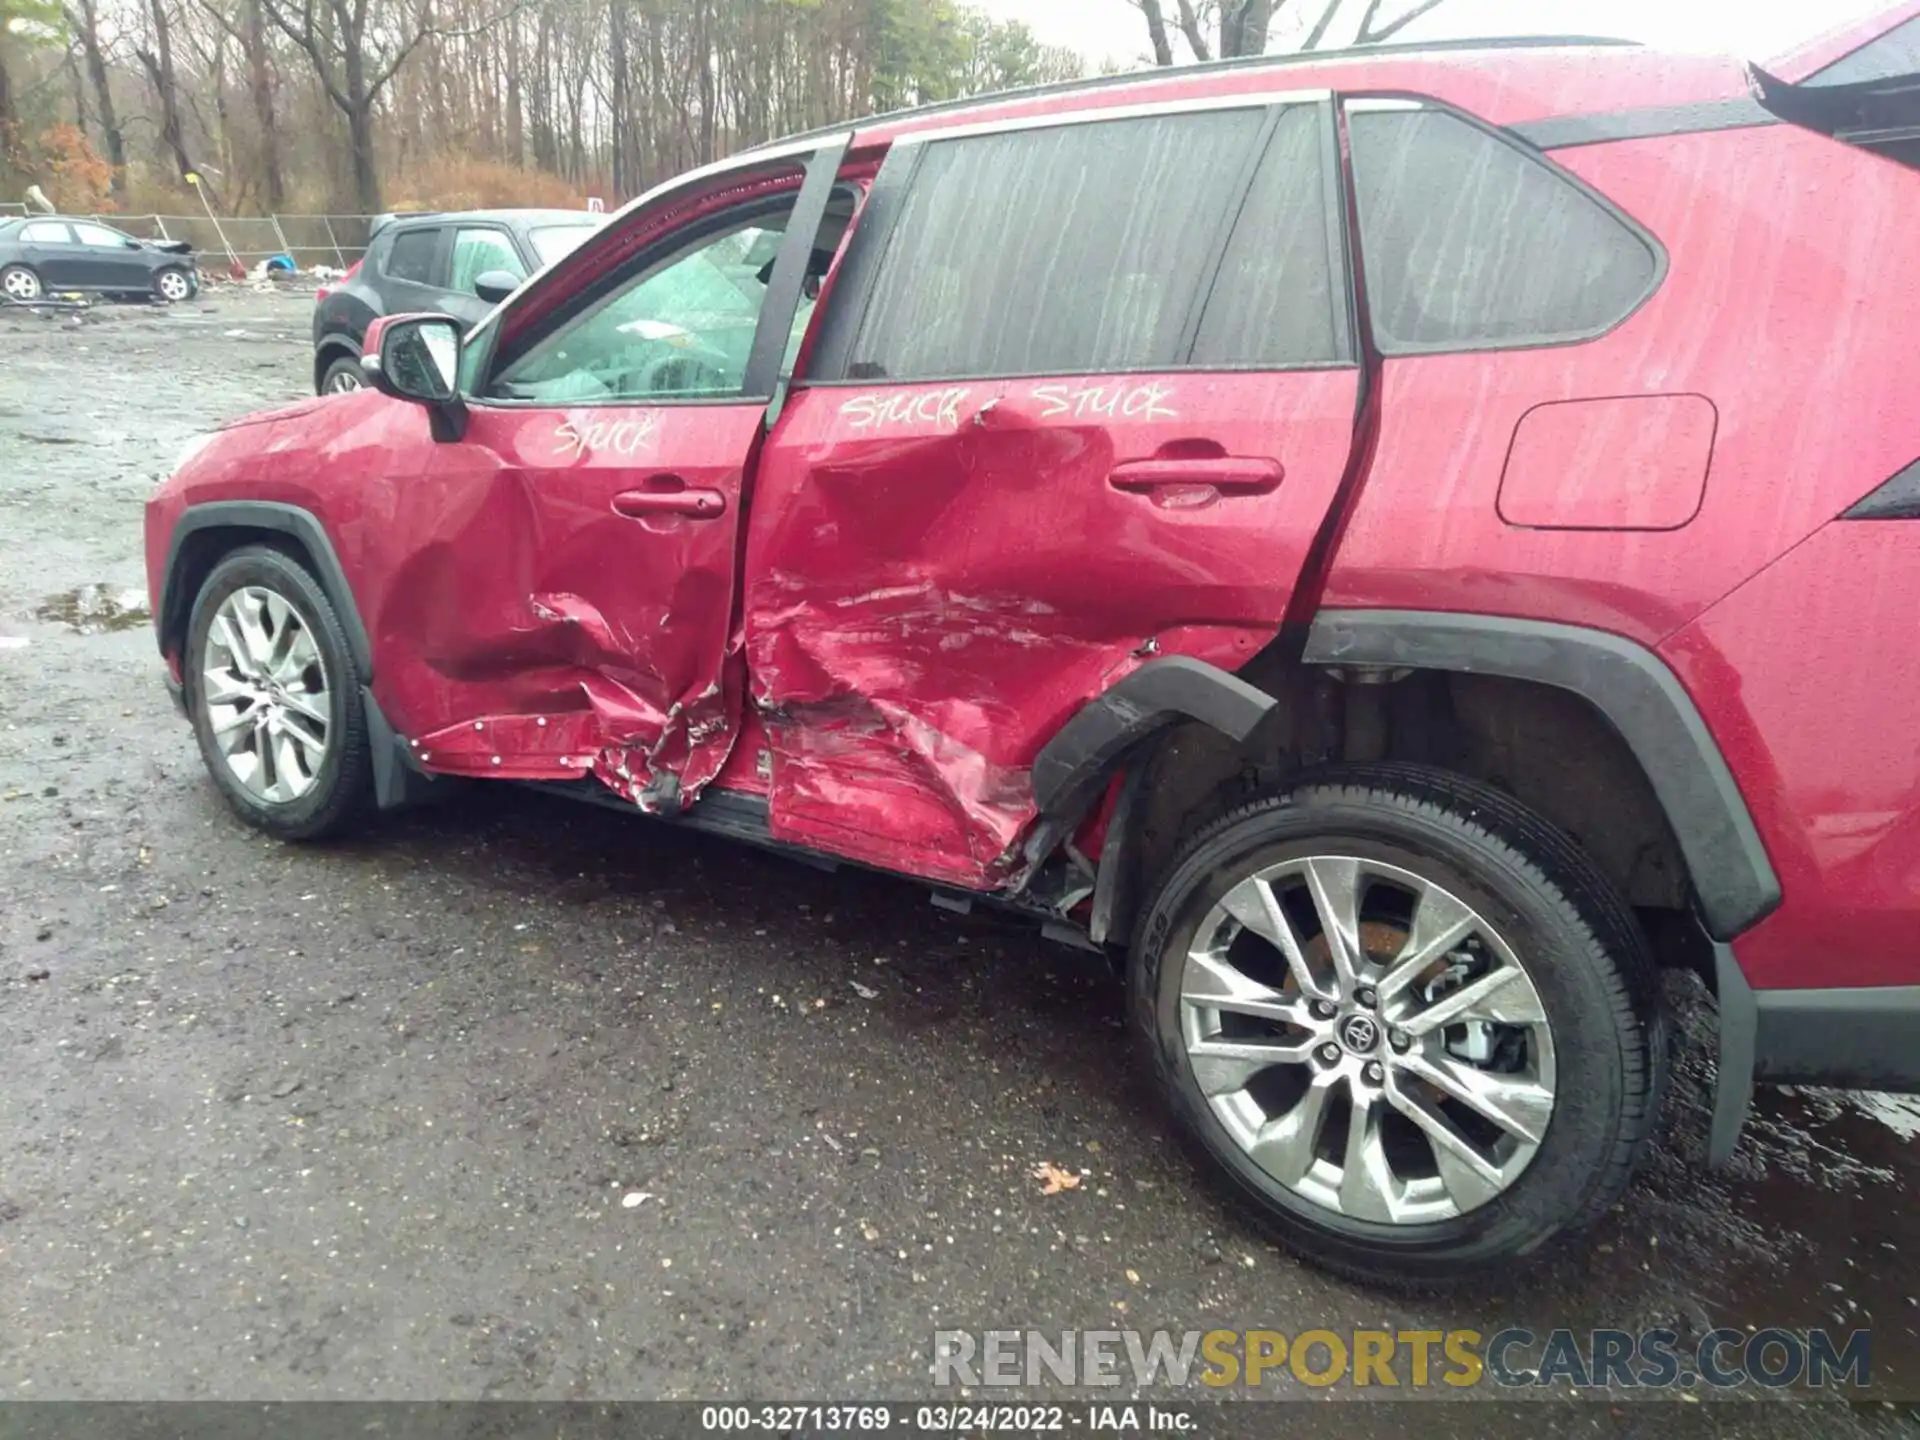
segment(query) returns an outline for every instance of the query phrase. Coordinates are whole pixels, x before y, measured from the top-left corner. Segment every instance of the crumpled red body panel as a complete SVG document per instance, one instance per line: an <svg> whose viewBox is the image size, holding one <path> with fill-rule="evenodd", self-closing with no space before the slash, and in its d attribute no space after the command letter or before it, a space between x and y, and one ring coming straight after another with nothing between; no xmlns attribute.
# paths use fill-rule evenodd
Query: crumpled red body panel
<svg viewBox="0 0 1920 1440"><path fill-rule="evenodd" d="M388 522L369 538L390 548L369 597L382 703L409 722L431 769L526 778L596 776L643 808L667 811L695 797L726 762L742 687L730 642L742 476L763 408L743 405L473 411L464 440L433 447L423 473L387 486ZM638 519L615 510L618 496L660 485L669 462L671 483L716 491L726 502L719 515L648 514Z"/></svg>
<svg viewBox="0 0 1920 1440"><path fill-rule="evenodd" d="M1278 630L1311 539L1330 505L1349 451L1357 386L1353 371L1286 376L1192 375L818 388L793 396L759 464L747 542L745 626L750 691L769 735L771 824L777 837L960 885L991 889L1010 878L1035 809L1029 778L1035 755L1079 708L1155 654L1183 653L1236 669ZM1225 455L1279 461L1287 480L1263 493L1226 493L1203 483L1139 488L1120 465Z"/></svg>

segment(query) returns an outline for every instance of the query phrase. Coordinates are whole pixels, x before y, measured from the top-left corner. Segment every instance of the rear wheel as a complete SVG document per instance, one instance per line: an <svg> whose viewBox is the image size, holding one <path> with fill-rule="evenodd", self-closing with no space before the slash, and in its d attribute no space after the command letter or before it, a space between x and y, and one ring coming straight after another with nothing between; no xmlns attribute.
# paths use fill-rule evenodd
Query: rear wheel
<svg viewBox="0 0 1920 1440"><path fill-rule="evenodd" d="M0 294L4 294L10 300L23 303L36 301L44 296L44 288L38 273L26 265L9 265L0 270Z"/></svg>
<svg viewBox="0 0 1920 1440"><path fill-rule="evenodd" d="M371 763L358 670L333 606L316 580L294 559L271 547L251 546L232 553L215 567L200 591L189 620L184 668L194 729L208 770L228 803L248 824L286 839L313 839L340 832L356 821L371 794Z"/></svg>
<svg viewBox="0 0 1920 1440"><path fill-rule="evenodd" d="M1346 767L1230 810L1192 836L1158 890L1134 947L1132 1003L1172 1110L1186 1131L1305 1258L1374 1282L1430 1283L1473 1275L1598 1218L1624 1189L1652 1125L1664 1047L1651 961L1631 910L1569 839L1499 791L1416 766Z"/></svg>
<svg viewBox="0 0 1920 1440"><path fill-rule="evenodd" d="M154 277L153 286L155 295L162 300L172 303L184 302L193 295L195 287L193 277L184 268L168 267L157 272Z"/></svg>

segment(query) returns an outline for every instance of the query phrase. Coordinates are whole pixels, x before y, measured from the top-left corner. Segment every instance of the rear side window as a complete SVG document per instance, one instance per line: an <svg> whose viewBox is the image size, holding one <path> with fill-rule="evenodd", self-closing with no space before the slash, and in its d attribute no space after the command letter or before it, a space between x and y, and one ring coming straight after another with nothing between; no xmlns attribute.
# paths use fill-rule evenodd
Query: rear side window
<svg viewBox="0 0 1920 1440"><path fill-rule="evenodd" d="M1367 293L1376 343L1387 354L1549 344L1590 338L1621 322L1651 292L1659 277L1659 256L1643 236L1569 177L1461 117L1438 109L1353 109L1349 117Z"/></svg>
<svg viewBox="0 0 1920 1440"><path fill-rule="evenodd" d="M901 380L1078 373L1164 368L1182 362L1186 329L1266 118L1262 110L1246 109L1081 123L927 142L913 171L844 368L850 378Z"/></svg>
<svg viewBox="0 0 1920 1440"><path fill-rule="evenodd" d="M441 231L437 229L414 229L398 233L393 240L384 268L386 274L395 279L423 284L436 284L435 262Z"/></svg>

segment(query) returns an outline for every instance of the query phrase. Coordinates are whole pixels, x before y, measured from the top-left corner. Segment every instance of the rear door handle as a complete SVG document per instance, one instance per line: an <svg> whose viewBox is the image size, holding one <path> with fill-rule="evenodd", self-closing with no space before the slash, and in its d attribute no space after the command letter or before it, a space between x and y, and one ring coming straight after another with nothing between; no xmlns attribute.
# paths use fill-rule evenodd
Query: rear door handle
<svg viewBox="0 0 1920 1440"><path fill-rule="evenodd" d="M1110 471L1108 483L1112 488L1126 493L1149 494L1160 489L1208 487L1221 494L1266 494L1280 486L1285 470L1278 460L1259 457L1216 456L1200 458L1153 458L1123 462Z"/></svg>
<svg viewBox="0 0 1920 1440"><path fill-rule="evenodd" d="M642 519L665 515L682 515L697 518L717 518L726 512L725 494L715 489L686 487L668 488L663 477L661 488L621 492L613 497L612 508L616 513L628 518Z"/></svg>

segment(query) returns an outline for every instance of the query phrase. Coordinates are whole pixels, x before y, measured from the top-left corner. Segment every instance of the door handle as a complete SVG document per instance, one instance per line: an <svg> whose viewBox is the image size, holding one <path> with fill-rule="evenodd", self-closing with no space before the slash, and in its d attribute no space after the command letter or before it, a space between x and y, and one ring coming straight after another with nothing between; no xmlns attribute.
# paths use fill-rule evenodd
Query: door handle
<svg viewBox="0 0 1920 1440"><path fill-rule="evenodd" d="M708 488L687 487L675 477L663 477L656 482L661 488L621 492L613 497L612 506L614 512L628 518L642 519L666 515L682 515L697 518L715 518L725 513L727 500L722 492ZM679 488L668 488L668 481Z"/></svg>
<svg viewBox="0 0 1920 1440"><path fill-rule="evenodd" d="M1126 493L1147 494L1175 487L1183 490L1208 487L1220 494L1265 494L1279 487L1285 472L1279 460L1259 457L1210 456L1153 458L1124 462L1114 467L1107 480L1112 488Z"/></svg>

